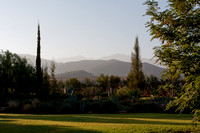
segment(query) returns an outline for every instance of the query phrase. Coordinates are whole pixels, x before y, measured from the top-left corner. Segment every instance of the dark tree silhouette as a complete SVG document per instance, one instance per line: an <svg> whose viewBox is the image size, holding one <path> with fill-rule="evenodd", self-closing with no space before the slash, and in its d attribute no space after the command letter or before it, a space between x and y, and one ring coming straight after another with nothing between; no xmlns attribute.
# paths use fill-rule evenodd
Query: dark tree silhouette
<svg viewBox="0 0 200 133"><path fill-rule="evenodd" d="M40 33L40 24L38 24L38 31L37 35L38 33L37 40L37 50L36 65L36 70L37 84L37 88L36 92L39 97L40 93L40 92L42 88L42 77L41 62L41 54L40 56L41 52L41 48L40 41L41 40Z"/></svg>

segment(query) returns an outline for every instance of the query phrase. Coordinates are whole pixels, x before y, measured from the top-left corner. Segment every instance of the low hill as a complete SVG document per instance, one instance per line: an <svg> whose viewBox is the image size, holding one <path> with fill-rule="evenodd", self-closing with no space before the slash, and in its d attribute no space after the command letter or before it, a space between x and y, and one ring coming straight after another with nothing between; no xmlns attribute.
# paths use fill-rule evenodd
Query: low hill
<svg viewBox="0 0 200 133"><path fill-rule="evenodd" d="M76 61L64 63L61 64L56 66L56 71L54 72L59 73L61 73L73 71L82 70L89 72L91 71L87 71L102 64L107 61L99 60L83 60L81 61Z"/></svg>
<svg viewBox="0 0 200 133"><path fill-rule="evenodd" d="M88 72L92 73L98 76L100 74L116 75L121 76L127 76L128 72L129 74L130 68L130 63L117 60L107 60L109 61L104 61L106 62L99 64L101 65L96 66L91 69L88 70Z"/></svg>
<svg viewBox="0 0 200 133"><path fill-rule="evenodd" d="M94 77L96 76L83 70L76 70L78 71L64 72L66 73L56 74L56 78L73 78L82 77L80 78L84 77L82 78L87 77Z"/></svg>
<svg viewBox="0 0 200 133"><path fill-rule="evenodd" d="M64 63L60 65L56 68L56 73L70 72L71 71L83 70L87 72L96 75L94 76L98 76L101 74L115 75L122 76L127 76L130 70L131 64L132 63L115 60L107 60L109 61L101 60L84 60L86 61L81 61ZM159 77L162 75L160 74L164 69L154 65L147 63L143 63L143 71L145 75L149 75L151 74L156 76Z"/></svg>

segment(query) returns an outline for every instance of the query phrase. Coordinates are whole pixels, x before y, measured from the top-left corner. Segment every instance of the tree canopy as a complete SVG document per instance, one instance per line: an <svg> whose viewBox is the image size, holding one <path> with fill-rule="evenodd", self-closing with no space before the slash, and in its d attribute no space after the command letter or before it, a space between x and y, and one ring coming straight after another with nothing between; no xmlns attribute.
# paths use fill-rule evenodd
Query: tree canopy
<svg viewBox="0 0 200 133"><path fill-rule="evenodd" d="M160 9L158 1L151 0L147 0L144 4L148 6L146 13L147 16L150 16L150 21L146 22L146 26L149 30L152 39L158 39L162 42L161 46L155 47L155 55L161 63L169 68L169 71L173 71L174 75L178 75L182 74L185 80L184 87L182 93L179 98L170 103L168 107L175 106L179 106L177 110L183 111L186 107L193 108L197 115L199 111L198 102L199 104L200 80L200 1L194 0L167 0L168 6L164 9Z"/></svg>
<svg viewBox="0 0 200 133"><path fill-rule="evenodd" d="M25 58L22 58L15 54L10 53L12 52L6 51L1 51L0 56L0 96L8 97L12 95L13 93L17 94L15 96L19 98L20 98L21 95L25 96L34 91L35 83L35 69L29 64Z"/></svg>

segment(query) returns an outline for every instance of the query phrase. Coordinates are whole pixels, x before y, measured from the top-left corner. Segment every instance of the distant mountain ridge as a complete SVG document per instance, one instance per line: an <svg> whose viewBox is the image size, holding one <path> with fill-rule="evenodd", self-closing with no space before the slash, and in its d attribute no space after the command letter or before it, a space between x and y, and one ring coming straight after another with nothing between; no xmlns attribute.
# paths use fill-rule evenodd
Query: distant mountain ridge
<svg viewBox="0 0 200 133"><path fill-rule="evenodd" d="M131 62L131 56L129 55L122 54L116 53L118 54L112 54L114 55L106 56L99 59L104 60L113 60L114 59L126 62ZM154 65L155 65L159 67L165 68L166 67L162 66L158 63L156 63L156 59L153 59L141 58L141 60L144 64L144 62Z"/></svg>
<svg viewBox="0 0 200 133"><path fill-rule="evenodd" d="M25 57L31 65L35 66L36 64L36 56L27 54L19 54L20 57L24 58ZM50 67L52 60L49 60L41 58L41 63L43 67ZM61 63L55 62L56 66L57 65L63 64Z"/></svg>
<svg viewBox="0 0 200 133"><path fill-rule="evenodd" d="M117 53L118 54L114 54L109 56L102 57L99 59L104 60L112 60L113 59L122 61L127 62L131 62L131 57L128 55L121 54Z"/></svg>
<svg viewBox="0 0 200 133"><path fill-rule="evenodd" d="M123 62L118 60L107 60L109 61L101 60L84 60L82 61L72 62L64 63L61 65L57 66L56 73L60 73L74 71L83 70L96 76L98 76L101 74L114 75L123 76L127 76L130 71L131 63L127 62ZM143 71L145 75L149 75L151 74L156 76L159 77L162 75L160 74L164 69L148 63L143 63Z"/></svg>
<svg viewBox="0 0 200 133"><path fill-rule="evenodd" d="M131 56L129 55L122 54L116 53L118 54L114 54L109 56L102 57L98 59L91 58L87 58L81 55L70 57L55 59L54 58L55 63L62 63L73 62L85 60L113 60L113 59L115 60L119 60L125 62L131 62ZM141 60L144 64L144 62L154 65L161 67L164 67L162 66L157 63L156 64L156 59L153 59L141 58ZM27 54L18 54L22 57L27 57L34 66L35 64L35 60L36 56L31 55ZM50 64L51 60L43 59L42 60L42 64L45 65Z"/></svg>
<svg viewBox="0 0 200 133"><path fill-rule="evenodd" d="M81 78L90 77L96 77L96 76L83 70L77 70L79 71L74 71L62 73L60 74L56 74L56 78L64 79L77 77Z"/></svg>
<svg viewBox="0 0 200 133"><path fill-rule="evenodd" d="M111 57L103 58L102 59L102 60L85 60L75 61L63 63L59 63L55 61L56 68L55 73L58 75L68 75L68 78L70 74L72 76L70 77L84 76L84 73L86 77L89 76L98 76L101 74L114 75L123 76L127 76L130 70L131 64L130 62L127 62L114 59L109 60L112 56ZM159 77L162 75L160 74L164 69L149 63L145 62L143 62L143 71L145 75L148 75L152 74L158 77ZM20 55L20 56L28 58L29 62L32 62L33 66L35 63L35 56L27 55ZM42 59L42 65L45 66L50 67L50 65L52 61L48 60ZM109 59L107 60L103 60L104 59ZM114 56L117 57L118 55Z"/></svg>
<svg viewBox="0 0 200 133"><path fill-rule="evenodd" d="M79 55L77 56L69 57L56 59L56 60L54 61L63 63L75 61L87 60L89 59L81 55Z"/></svg>

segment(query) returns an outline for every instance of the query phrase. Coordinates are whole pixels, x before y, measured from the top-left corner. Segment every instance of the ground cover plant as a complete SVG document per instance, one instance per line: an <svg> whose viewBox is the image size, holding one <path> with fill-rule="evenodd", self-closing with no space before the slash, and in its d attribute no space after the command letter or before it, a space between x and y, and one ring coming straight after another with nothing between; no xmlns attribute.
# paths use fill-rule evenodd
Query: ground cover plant
<svg viewBox="0 0 200 133"><path fill-rule="evenodd" d="M192 123L192 114L162 114L148 113L126 114L77 114L55 115L42 115L20 114L3 114L3 112L0 116L0 133L24 133L22 132L30 133L48 133L81 132L91 132L95 133L106 132L182 132L199 131L200 127L199 123Z"/></svg>

